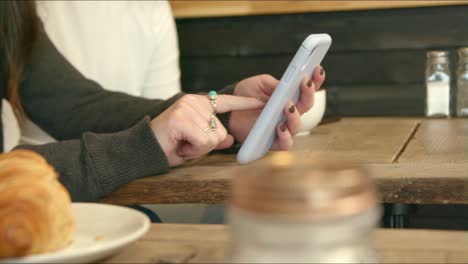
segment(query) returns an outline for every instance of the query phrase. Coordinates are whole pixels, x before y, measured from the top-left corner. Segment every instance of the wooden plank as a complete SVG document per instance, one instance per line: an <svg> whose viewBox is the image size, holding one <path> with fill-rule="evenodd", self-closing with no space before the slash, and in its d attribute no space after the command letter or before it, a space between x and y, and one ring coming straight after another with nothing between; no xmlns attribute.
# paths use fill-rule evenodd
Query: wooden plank
<svg viewBox="0 0 468 264"><path fill-rule="evenodd" d="M422 123L414 137L410 142L405 151L399 160L400 163L427 163L431 164L438 163L463 163L468 162L468 119L425 119ZM466 171L466 175L468 178L468 168Z"/></svg>
<svg viewBox="0 0 468 264"><path fill-rule="evenodd" d="M452 194L432 196L437 190L420 194L418 190L424 186L428 186L447 179L448 188L452 188L467 179L457 178L461 171L455 170L452 175L454 180L450 182L450 175L446 178L439 174L430 174L438 170L425 170L421 172L419 167L413 168L396 164L391 164L399 154L402 148L418 123L419 119L397 118L346 118L338 122L320 126L313 130L310 135L297 137L293 151L300 153L301 159L307 160L317 152L330 154L340 158L350 159L369 164L382 164L387 166L377 167L377 171L373 173L377 178L379 186L384 192L384 201L401 201L402 197L421 203L428 203L432 201L468 201L463 192L454 198L450 198ZM134 181L103 200L109 203L127 204L138 203L144 204L159 203L222 203L228 196L230 180L238 167L234 155L224 155L216 154L192 163L190 167L184 167L176 169L165 175L145 178ZM415 195L408 198L398 191L404 189L416 190ZM412 178L413 173L420 176ZM404 181L408 178L415 181ZM424 178L425 173L430 176ZM403 176L398 178L398 174Z"/></svg>
<svg viewBox="0 0 468 264"><path fill-rule="evenodd" d="M336 109L335 111L341 116L378 116L382 117L387 116L420 116L424 115L425 99L425 84L391 85L376 84L374 85L363 85L325 86L328 92L327 95L331 93L335 96L327 100L327 104L332 102Z"/></svg>
<svg viewBox="0 0 468 264"><path fill-rule="evenodd" d="M164 175L144 178L136 180L121 188L102 200L102 202L116 204L168 204L191 203L220 204L225 202L229 197L230 183L232 177L238 167L233 165L235 158L231 155L222 162L213 159L204 161L206 165L175 169L171 173ZM433 164L429 165L397 164L368 164L378 187L382 202L389 203L430 204L468 204L468 177L465 173L468 169L468 163L458 163L454 164ZM304 153L304 158L308 159L308 153ZM213 162L218 165L207 165Z"/></svg>
<svg viewBox="0 0 468 264"><path fill-rule="evenodd" d="M378 185L382 202L389 203L420 204L468 204L468 163L459 163L413 164L371 164L369 165Z"/></svg>
<svg viewBox="0 0 468 264"><path fill-rule="evenodd" d="M334 84L333 82L338 80L340 75L339 69L335 69L326 65L327 69L327 79L323 87L328 90L327 95L327 108L335 106L335 112L342 116L420 116L424 114L425 100L425 86L422 82L418 84L413 83L409 84L381 84L378 80L373 84ZM206 92L214 89L219 90L228 84L233 83L246 77L266 72L270 73L279 78L280 74L273 72L268 69L278 67L274 71L280 72L282 67L273 66L269 66L262 68L263 63L259 63L257 70L253 66L245 65L237 67L237 69L223 66L229 65L230 58L226 61L218 64L213 64L221 67L200 67L200 64L196 63L189 65L182 63L182 86L184 91L190 93L195 93ZM354 71L354 73L343 74L358 83L369 83L363 80L366 69L362 72ZM418 74L416 69L402 67L409 71L415 71L412 75L421 77L423 74ZM385 69L388 72L392 71L390 67ZM217 70L211 70L211 68L220 68ZM395 79L398 75L396 72Z"/></svg>
<svg viewBox="0 0 468 264"><path fill-rule="evenodd" d="M345 118L337 122L332 123L325 125L319 126L311 131L310 135L296 137L292 151L301 152L301 158L305 159L317 152L330 154L339 158L355 160L359 162L370 163L391 163L399 153L399 151L413 130L419 122L419 119L407 118ZM213 165L221 164L227 165L229 161L231 165L237 165L234 156L228 157L225 155L214 155L197 163L198 166Z"/></svg>
<svg viewBox="0 0 468 264"><path fill-rule="evenodd" d="M317 127L310 135L296 138L296 145L292 151L299 152L302 160L307 160L317 152L331 154L339 158L353 159L367 164L379 188L382 202L391 203L434 204L468 204L468 161L458 157L464 153L455 151L466 142L463 138L467 133L459 133L458 129L448 130L440 130L440 128L459 127L463 120L430 120L424 121L422 126L423 130L416 132L415 141L428 124L437 124L436 130L428 130L428 134L436 133L434 138L454 138L456 142L451 145L447 143L441 144L445 148L449 146L448 150L443 150L444 156L451 156L452 151L455 155L451 158L437 159L433 162L407 162L393 163L402 150L404 145L418 123L418 119L346 118L338 122ZM176 169L165 175L144 178L131 182L102 201L109 203L123 204L180 203L222 203L229 197L230 180L240 166L236 164L235 155L222 155L216 154L196 161L187 166ZM400 157L404 157L414 143L410 142L406 149ZM443 163L448 160L460 162ZM456 135L462 135L462 139L457 139ZM435 152L430 152L426 155L431 156ZM457 131L454 136L450 132ZM440 121L445 124L440 127ZM254 164L250 166L264 166ZM452 122L457 125L450 126Z"/></svg>
<svg viewBox="0 0 468 264"><path fill-rule="evenodd" d="M384 263L464 263L468 258L468 252L466 247L468 240L468 232L413 230L384 230L380 229L375 233L374 242L379 253ZM457 245L458 242L462 244Z"/></svg>
<svg viewBox="0 0 468 264"><path fill-rule="evenodd" d="M173 10L174 16L178 18L217 17L215 16L240 16L266 14L279 14L292 13L315 12L345 11L356 10L388 9L391 8L408 8L434 6L449 5L455 5L466 4L466 1L256 1L186 1L181 1L171 0L170 2Z"/></svg>
<svg viewBox="0 0 468 264"><path fill-rule="evenodd" d="M181 52L181 56L235 56L289 54L293 54L305 37L313 33L329 33L333 39L331 52L383 50L381 49L427 49L457 47L468 44L468 35L465 27L468 23L468 5L454 7L439 7L419 9L387 10L338 13L322 13L264 16L216 18L204 19L185 19L177 21Z"/></svg>
<svg viewBox="0 0 468 264"><path fill-rule="evenodd" d="M215 204L224 203L229 194L232 167L228 168L221 166L206 166L202 167L194 167L177 169L173 169L169 174L152 177L148 177L136 180L123 187L101 200L105 203L128 205L126 204L167 204L198 203Z"/></svg>
<svg viewBox="0 0 468 264"><path fill-rule="evenodd" d="M331 92L327 98L327 104L339 106L339 113L343 116L415 116L424 114L425 96L424 75L423 70L425 66L425 51L398 51L393 52L336 53L327 57L323 64L327 72L327 78L323 87ZM206 92L214 87L220 89L228 84L233 83L246 77L268 72L279 79L290 58L287 54L278 56L256 57L190 57L182 58L182 86L185 92L192 93Z"/></svg>
<svg viewBox="0 0 468 264"><path fill-rule="evenodd" d="M230 184L230 172L231 168L220 166L196 166L185 168L173 169L170 173L163 175L138 179L122 187L110 195L100 200L105 203L129 205L134 204L170 204L197 203L218 204L224 202L229 194Z"/></svg>
<svg viewBox="0 0 468 264"><path fill-rule="evenodd" d="M333 89L336 95L334 104L340 107L339 113L343 116L422 116L424 112L425 89L424 84L425 52L429 49L446 49L452 51L451 59L453 64L456 60L454 49L468 44L468 35L465 30L468 23L468 6L451 6L416 9L380 10L370 11L262 16L234 17L199 19L183 19L177 21L181 52L182 86L186 92L200 92L222 87L246 77L261 73L269 73L279 78L293 53L308 34L326 32L331 34L334 40L331 51L323 63L327 71L326 89Z"/></svg>
<svg viewBox="0 0 468 264"><path fill-rule="evenodd" d="M106 263L220 263L224 262L225 249L229 242L229 227L221 225L188 225L166 224L153 224L149 232L141 239L106 261ZM390 229L375 229L373 236L373 242L384 263L465 263L468 258L468 252L465 247L468 243L468 232L460 231L400 230Z"/></svg>
<svg viewBox="0 0 468 264"><path fill-rule="evenodd" d="M395 85L384 85L380 84L366 85L329 85L327 81L323 86L327 91L327 112L331 107L337 115L344 117L393 117L397 116L406 117L411 116L415 117L424 115L425 99L425 86L421 84ZM206 92L211 89L202 89L198 90L192 89L191 93ZM217 87L223 87L224 85L214 86ZM212 86L203 86L206 87L214 87Z"/></svg>
<svg viewBox="0 0 468 264"><path fill-rule="evenodd" d="M373 51L354 53L331 52L327 55L322 64L327 72L327 84L336 85L346 85L395 84L424 83L424 72L426 60L426 50L399 50L397 51ZM208 87L219 86L235 82L243 78L259 74L267 73L280 78L294 54L279 54L267 56L234 56L182 57L181 63L183 87L187 89L208 89Z"/></svg>

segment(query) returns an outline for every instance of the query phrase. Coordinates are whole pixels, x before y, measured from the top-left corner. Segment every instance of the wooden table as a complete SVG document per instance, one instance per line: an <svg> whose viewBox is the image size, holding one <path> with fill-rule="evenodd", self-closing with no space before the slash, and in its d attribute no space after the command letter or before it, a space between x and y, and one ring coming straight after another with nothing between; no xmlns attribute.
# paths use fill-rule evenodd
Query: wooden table
<svg viewBox="0 0 468 264"><path fill-rule="evenodd" d="M228 240L228 227L221 225L187 225L165 224L153 224L147 235L115 256L107 260L108 263L222 263L226 244ZM379 229L373 234L373 242L381 258L384 263L466 263L468 259L468 232L458 231L443 231Z"/></svg>
<svg viewBox="0 0 468 264"><path fill-rule="evenodd" d="M177 18L217 17L220 16L237 16L294 13L315 12L325 12L342 11L365 10L399 8L408 8L466 4L466 1L461 0L423 1L418 0L416 1L402 0L392 1L373 0L359 1L352 0L344 1L319 1L315 0L303 1L261 1L257 0L253 1L218 1L220 0L212 1L184 1L170 0L174 15Z"/></svg>
<svg viewBox="0 0 468 264"><path fill-rule="evenodd" d="M406 118L346 118L337 122L319 126L312 131L310 135L296 138L293 150L299 153L306 161L314 152L331 153L339 157L360 161L369 167L378 185L383 202L394 203L438 204L468 204L468 119L428 119ZM215 154L173 170L168 174L140 179L130 183L103 200L105 202L118 204L185 203L223 203L229 195L229 186L232 175L239 165L235 162L235 155Z"/></svg>

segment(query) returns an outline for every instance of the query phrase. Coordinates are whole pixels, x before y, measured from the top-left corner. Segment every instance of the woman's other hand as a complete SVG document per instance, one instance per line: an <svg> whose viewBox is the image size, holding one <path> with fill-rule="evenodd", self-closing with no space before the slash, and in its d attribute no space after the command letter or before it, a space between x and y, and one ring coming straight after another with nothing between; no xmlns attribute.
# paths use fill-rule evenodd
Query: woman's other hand
<svg viewBox="0 0 468 264"><path fill-rule="evenodd" d="M311 77L305 77L301 85L301 95L296 105L289 101L284 110L287 120L285 123L281 124L277 127L277 138L272 149L288 150L293 144L292 136L299 132L302 124L300 120L300 116L309 110L313 105L315 91L319 90L325 79L325 72L322 66L318 66L314 71ZM273 93L279 82L279 81L270 75L264 74L244 79L237 84L233 95L252 97L266 103ZM234 111L231 116L230 125L230 132L238 142L244 142L260 113L262 109L242 111Z"/></svg>
<svg viewBox="0 0 468 264"><path fill-rule="evenodd" d="M188 94L182 97L160 115L151 121L151 127L160 145L166 156L171 167L202 156L213 150L228 148L233 144L234 140L233 136L228 133L216 116L213 116L214 110L218 113L222 113L234 111L251 111L262 108L265 105L260 101L254 98L228 95L217 95L216 102L216 107L214 107L207 96ZM211 118L216 124L216 128L211 128Z"/></svg>

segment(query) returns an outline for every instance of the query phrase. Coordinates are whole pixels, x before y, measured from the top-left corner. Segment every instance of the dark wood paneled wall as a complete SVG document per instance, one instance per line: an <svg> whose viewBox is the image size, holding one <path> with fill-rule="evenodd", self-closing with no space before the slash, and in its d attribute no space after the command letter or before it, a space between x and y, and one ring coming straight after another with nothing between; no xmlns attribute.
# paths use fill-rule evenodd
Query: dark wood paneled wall
<svg viewBox="0 0 468 264"><path fill-rule="evenodd" d="M198 92L221 88L225 85L255 74L268 73L279 78L298 47L305 37L312 33L329 33L333 39L332 47L323 64L327 72L327 80L325 86L329 95L329 112L338 111L342 116L403 115L422 115L424 111L425 90L424 83L425 53L431 49L446 49L452 51L452 69L454 73L455 49L461 46L468 46L468 6L440 7L344 12L214 18L192 19L178 19L177 23L181 53L182 83L185 92Z"/></svg>

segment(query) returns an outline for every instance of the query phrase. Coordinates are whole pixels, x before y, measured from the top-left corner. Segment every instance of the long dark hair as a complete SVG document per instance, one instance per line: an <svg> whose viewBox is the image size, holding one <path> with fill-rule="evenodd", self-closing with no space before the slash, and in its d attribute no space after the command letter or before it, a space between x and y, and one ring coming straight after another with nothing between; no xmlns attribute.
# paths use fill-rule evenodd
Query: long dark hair
<svg viewBox="0 0 468 264"><path fill-rule="evenodd" d="M19 86L26 67L29 61L34 43L37 37L40 27L40 23L38 18L34 1L0 0L0 54L4 61L4 65L3 73L6 77L6 83L0 85L6 85L7 98L18 116L23 116L24 112L19 95Z"/></svg>

